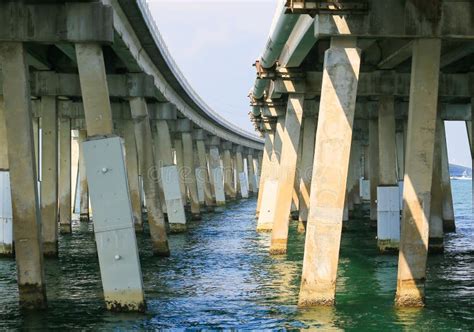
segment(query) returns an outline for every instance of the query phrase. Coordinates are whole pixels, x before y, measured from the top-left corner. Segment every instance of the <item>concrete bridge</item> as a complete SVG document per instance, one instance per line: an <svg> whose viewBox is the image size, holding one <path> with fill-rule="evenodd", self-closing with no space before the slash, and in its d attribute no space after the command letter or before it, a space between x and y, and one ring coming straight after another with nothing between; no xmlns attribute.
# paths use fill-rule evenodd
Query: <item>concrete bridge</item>
<svg viewBox="0 0 474 332"><path fill-rule="evenodd" d="M443 252L443 233L456 231L449 175L444 120L465 120L470 139L471 157L473 153L471 118L474 107L474 2L441 0L341 0L337 1L289 0L280 1L264 53L256 63L257 77L250 95L253 108L251 119L265 138L265 146L257 211L258 223L257 230L272 232L270 254L283 254L287 249L289 216L298 213L300 231L306 232L305 250L299 301L300 306L334 305L341 233L350 216L357 216L365 205L370 206L370 219L377 230L378 246L381 252L399 251L399 260L395 303L399 306L423 306L425 273L428 253Z"/></svg>
<svg viewBox="0 0 474 332"><path fill-rule="evenodd" d="M41 1L0 1L0 148L0 255L16 255L20 304L25 308L43 308L47 305L44 276L43 256L58 257L58 233L71 234L72 202L80 202L80 220L88 223L91 209L105 300L108 309L122 311L145 311L144 292L135 234L143 230L142 208L144 204L155 255L170 256L168 233L186 232L186 221L200 218L201 213L225 208L226 201L251 195L258 190L263 140L236 127L211 110L192 89L173 61L157 29L144 1L113 0L93 1Z"/></svg>

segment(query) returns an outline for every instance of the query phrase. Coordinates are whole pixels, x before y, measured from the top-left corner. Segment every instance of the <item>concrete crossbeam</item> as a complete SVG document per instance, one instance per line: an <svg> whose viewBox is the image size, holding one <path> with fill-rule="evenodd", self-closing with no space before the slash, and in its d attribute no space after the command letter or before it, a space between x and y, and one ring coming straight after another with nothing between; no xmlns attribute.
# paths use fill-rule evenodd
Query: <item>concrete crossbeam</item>
<svg viewBox="0 0 474 332"><path fill-rule="evenodd" d="M83 3L32 3L26 4L22 2L16 2L10 1L0 3L0 20L2 24L0 28L0 41L15 41L44 43L69 42L87 42L110 43L114 42L113 15L112 8L99 2Z"/></svg>

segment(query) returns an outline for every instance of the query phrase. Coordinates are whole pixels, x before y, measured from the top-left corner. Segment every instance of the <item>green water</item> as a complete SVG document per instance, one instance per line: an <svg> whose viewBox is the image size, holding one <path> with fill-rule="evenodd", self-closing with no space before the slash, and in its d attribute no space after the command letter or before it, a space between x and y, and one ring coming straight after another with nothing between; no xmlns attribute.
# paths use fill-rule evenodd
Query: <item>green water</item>
<svg viewBox="0 0 474 332"><path fill-rule="evenodd" d="M429 256L426 286L427 306L422 309L396 309L393 305L397 268L397 256L378 255L376 248L375 233L369 226L367 220L351 220L342 236L341 250L335 307L300 310L296 307L302 263L304 236L297 234L295 224L291 225L289 255L278 258L268 256L270 235L255 233L255 199L230 204L225 212L205 215L202 221L191 223L187 234L170 236L172 257L163 259L151 256L151 245L148 235L138 236L148 309L146 314L113 314L104 310L98 264L90 226L75 224L73 235L60 237L60 260L47 260L46 265L47 286L49 310L41 312L23 312L19 311L14 260L0 259L0 329L129 330L178 328L185 329L285 329L292 330L316 328L342 330L474 330L474 231L472 207L472 189L470 181L453 181L457 233L446 234L444 255Z"/></svg>

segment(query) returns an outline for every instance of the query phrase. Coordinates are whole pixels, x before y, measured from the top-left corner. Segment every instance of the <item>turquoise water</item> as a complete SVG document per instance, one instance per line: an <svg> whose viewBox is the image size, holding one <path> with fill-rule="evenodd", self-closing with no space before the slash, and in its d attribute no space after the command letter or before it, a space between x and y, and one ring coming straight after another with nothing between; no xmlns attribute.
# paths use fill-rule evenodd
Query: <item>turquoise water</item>
<svg viewBox="0 0 474 332"><path fill-rule="evenodd" d="M60 260L46 260L46 270L49 307L47 311L33 313L20 311L18 307L15 266L13 261L0 258L0 329L114 329L118 330L171 328L206 329L284 329L293 330L315 328L342 330L474 330L474 228L472 208L472 183L468 181L453 181L457 233L446 234L444 255L429 256L426 286L427 306L422 309L396 309L393 305L397 268L397 256L379 255L376 249L375 233L365 220L351 220L343 233L335 307L300 310L296 307L302 263L304 237L296 232L296 225L291 225L289 253L286 257L275 258L268 255L270 235L255 233L255 199L230 204L226 212L206 215L202 221L191 223L187 234L172 235L170 239L172 258L156 258L151 255L151 244L148 236L138 236L148 308L147 314L115 314L104 311L98 264L90 225L74 224L74 235L60 237Z"/></svg>

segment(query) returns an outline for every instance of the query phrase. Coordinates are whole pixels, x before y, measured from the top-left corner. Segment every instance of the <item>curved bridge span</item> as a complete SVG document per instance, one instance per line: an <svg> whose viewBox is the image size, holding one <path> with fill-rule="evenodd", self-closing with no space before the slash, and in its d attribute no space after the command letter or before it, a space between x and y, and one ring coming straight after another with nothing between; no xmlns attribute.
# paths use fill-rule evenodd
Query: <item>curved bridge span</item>
<svg viewBox="0 0 474 332"><path fill-rule="evenodd" d="M226 201L249 197L258 191L263 140L238 128L212 110L191 87L172 59L144 1L109 0L97 1L1 1L0 9L0 184L2 189L0 219L0 255L16 256L20 302L24 308L41 308L47 305L44 279L43 256L58 257L58 233L71 234L73 216L80 215L81 223L93 220L105 300L108 309L123 311L143 311L145 307L142 279L135 234L143 231L144 218L148 221L154 254L161 256L169 256L168 234L186 232L187 220L200 219L201 213L225 208Z"/></svg>

